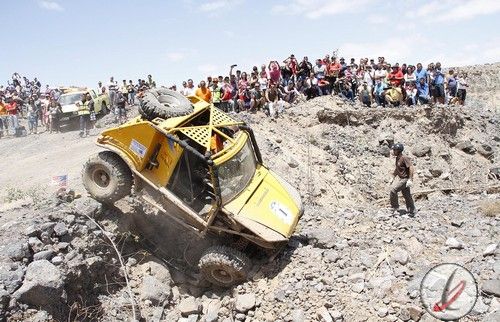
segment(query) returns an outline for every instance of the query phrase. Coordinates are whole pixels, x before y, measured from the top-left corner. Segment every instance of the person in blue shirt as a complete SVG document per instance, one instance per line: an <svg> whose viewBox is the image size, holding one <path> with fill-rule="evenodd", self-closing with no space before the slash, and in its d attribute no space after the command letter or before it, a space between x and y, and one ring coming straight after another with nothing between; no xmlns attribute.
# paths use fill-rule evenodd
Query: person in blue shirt
<svg viewBox="0 0 500 322"><path fill-rule="evenodd" d="M417 98L419 103L422 104L428 104L430 100L429 91L429 86L424 78L420 78L418 82L417 83Z"/></svg>
<svg viewBox="0 0 500 322"><path fill-rule="evenodd" d="M377 79L376 82L374 89L374 92L375 100L378 106L382 105L381 106L385 107L386 103L384 92L386 88L385 84L379 79Z"/></svg>
<svg viewBox="0 0 500 322"><path fill-rule="evenodd" d="M445 102L445 92L444 88L445 76L441 69L441 63L437 61L433 74L434 88L433 97L434 103L439 103L444 104Z"/></svg>
<svg viewBox="0 0 500 322"><path fill-rule="evenodd" d="M426 83L428 82L428 74L426 69L423 69L422 64L420 63L417 64L417 68L415 71L416 78L417 82L422 78L424 78Z"/></svg>

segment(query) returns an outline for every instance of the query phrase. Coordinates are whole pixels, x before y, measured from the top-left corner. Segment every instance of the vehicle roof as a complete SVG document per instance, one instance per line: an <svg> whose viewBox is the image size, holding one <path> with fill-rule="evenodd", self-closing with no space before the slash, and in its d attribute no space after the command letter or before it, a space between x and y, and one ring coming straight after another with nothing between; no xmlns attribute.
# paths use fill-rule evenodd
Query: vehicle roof
<svg viewBox="0 0 500 322"><path fill-rule="evenodd" d="M233 143L236 141L221 131L221 128L243 125L244 123L233 118L228 114L208 103L194 96L192 97L188 97L193 104L194 108L193 113L185 116L170 118L165 120L161 119L155 119L159 122L155 122L158 126L170 133L180 132L208 150L210 150L210 140L213 134L218 134ZM210 113L208 122L205 122L203 125L193 126L188 125L197 119L202 117L206 118L206 112Z"/></svg>
<svg viewBox="0 0 500 322"><path fill-rule="evenodd" d="M62 97L62 95L79 93L92 92L93 90L89 88L83 87L69 87L67 88L61 88L63 94L61 94Z"/></svg>

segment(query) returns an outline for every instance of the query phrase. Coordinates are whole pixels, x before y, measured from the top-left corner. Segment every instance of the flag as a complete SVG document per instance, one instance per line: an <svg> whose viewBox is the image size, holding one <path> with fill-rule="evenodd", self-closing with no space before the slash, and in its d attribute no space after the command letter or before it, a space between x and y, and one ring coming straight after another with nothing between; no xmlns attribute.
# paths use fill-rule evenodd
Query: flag
<svg viewBox="0 0 500 322"><path fill-rule="evenodd" d="M52 184L59 187L67 187L68 175L61 175L59 176L53 176L52 179Z"/></svg>

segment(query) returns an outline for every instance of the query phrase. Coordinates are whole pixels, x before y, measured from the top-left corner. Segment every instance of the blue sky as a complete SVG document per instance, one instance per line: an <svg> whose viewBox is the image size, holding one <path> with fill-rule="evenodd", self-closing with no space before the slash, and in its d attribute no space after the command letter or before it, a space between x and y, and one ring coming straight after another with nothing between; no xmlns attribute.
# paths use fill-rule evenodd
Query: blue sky
<svg viewBox="0 0 500 322"><path fill-rule="evenodd" d="M500 0L421 0L393 1L371 0L278 0L267 1L229 0L186 0L180 1L140 0L0 0L4 14L0 22L3 44L0 59L0 83L4 85L14 71L32 78L36 76L44 83L52 85L80 85L95 86L98 80L107 81L112 74L117 80L143 78L149 73L162 85L180 84L185 79L192 78L196 81L209 75L227 74L230 65L234 63L244 70L273 59L281 61L293 52L299 59L306 55L312 60L339 49L339 55L349 58L385 56L389 62L425 63L440 60L444 66L453 66L500 61Z"/></svg>

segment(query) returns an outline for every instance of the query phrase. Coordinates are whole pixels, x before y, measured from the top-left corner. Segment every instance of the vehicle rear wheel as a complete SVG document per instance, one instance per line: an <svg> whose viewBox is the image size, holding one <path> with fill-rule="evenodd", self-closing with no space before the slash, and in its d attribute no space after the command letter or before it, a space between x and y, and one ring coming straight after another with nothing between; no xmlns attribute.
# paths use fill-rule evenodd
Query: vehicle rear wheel
<svg viewBox="0 0 500 322"><path fill-rule="evenodd" d="M223 287L228 287L242 282L246 280L251 266L250 263L250 259L243 253L227 246L215 246L206 250L200 259L198 265L201 273L202 273L206 280L215 285Z"/></svg>
<svg viewBox="0 0 500 322"><path fill-rule="evenodd" d="M151 89L145 92L139 107L139 112L146 120L152 120L158 117L160 118L167 119L173 117L183 116L192 113L193 107L190 101L180 93L168 89L160 88L158 89Z"/></svg>
<svg viewBox="0 0 500 322"><path fill-rule="evenodd" d="M91 197L100 202L106 204L112 204L118 200L130 194L133 183L132 173L127 164L117 155L110 151L103 151L92 157L86 162L83 169L82 178L84 186Z"/></svg>

